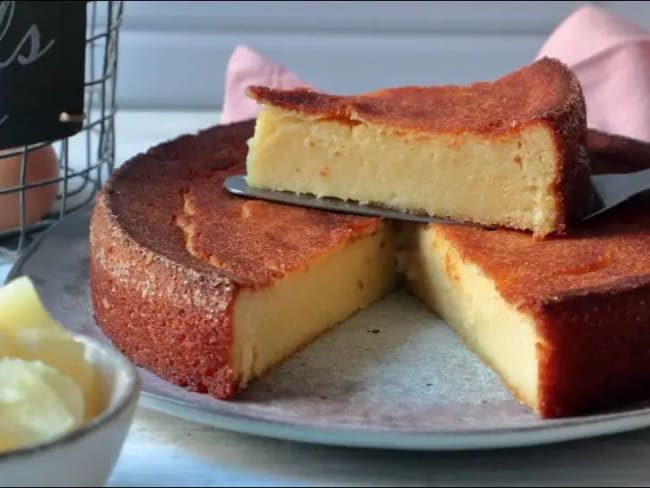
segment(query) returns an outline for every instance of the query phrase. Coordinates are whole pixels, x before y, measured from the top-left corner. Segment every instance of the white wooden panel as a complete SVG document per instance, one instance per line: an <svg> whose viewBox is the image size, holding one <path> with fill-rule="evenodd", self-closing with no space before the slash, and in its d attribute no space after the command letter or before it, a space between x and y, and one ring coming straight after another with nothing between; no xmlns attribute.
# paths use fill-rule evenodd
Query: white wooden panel
<svg viewBox="0 0 650 488"><path fill-rule="evenodd" d="M221 2L181 1L159 2L127 1L121 41L118 99L122 107L160 108L182 108L213 107L221 104L225 63L236 44L247 44L293 69L308 81L331 91L346 93L405 83L467 82L495 77L530 61L552 29L580 5L590 3L600 5L650 28L650 2L612 1L528 2L323 2Z"/></svg>
<svg viewBox="0 0 650 488"><path fill-rule="evenodd" d="M268 2L264 1L234 2L169 1L163 2L129 1L126 6L125 29L142 31L161 29L179 31L200 29L219 32L237 30L289 30L293 32L318 30L349 31L385 31L468 32L472 33L487 32L547 32L578 6L590 2L578 1L553 2L523 1L516 2L496 1L471 2L391 1L315 2L298 1Z"/></svg>
<svg viewBox="0 0 650 488"><path fill-rule="evenodd" d="M356 35L340 36L237 34L140 33L127 31L122 33L118 89L119 105L140 108L162 107L213 108L222 105L225 67L233 48L239 43L243 43L280 62L299 74L306 81L331 92L344 93L361 92L388 86L412 84L464 83L476 80L495 78L531 61L542 43L544 36L516 35L505 38L490 36L443 36L423 38L416 36L385 37Z"/></svg>
<svg viewBox="0 0 650 488"><path fill-rule="evenodd" d="M640 25L650 28L650 2L646 1L599 1L594 3L599 6L603 7L619 15Z"/></svg>

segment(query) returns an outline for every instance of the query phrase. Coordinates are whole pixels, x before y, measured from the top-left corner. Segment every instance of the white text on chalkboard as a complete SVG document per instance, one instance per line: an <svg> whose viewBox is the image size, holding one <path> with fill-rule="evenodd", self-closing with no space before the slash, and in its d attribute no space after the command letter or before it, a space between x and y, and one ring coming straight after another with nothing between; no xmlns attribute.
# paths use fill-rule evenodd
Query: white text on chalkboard
<svg viewBox="0 0 650 488"><path fill-rule="evenodd" d="M34 62L45 54L52 46L55 42L55 39L51 39L44 47L41 47L41 38L40 31L37 25L33 24L29 28L25 34L21 39L11 55L6 60L0 60L0 69L8 67L15 61L22 65L28 65ZM0 43L1 43L12 23L15 10L16 1L4 1L0 3L0 37ZM27 45L30 51L25 55L20 52Z"/></svg>

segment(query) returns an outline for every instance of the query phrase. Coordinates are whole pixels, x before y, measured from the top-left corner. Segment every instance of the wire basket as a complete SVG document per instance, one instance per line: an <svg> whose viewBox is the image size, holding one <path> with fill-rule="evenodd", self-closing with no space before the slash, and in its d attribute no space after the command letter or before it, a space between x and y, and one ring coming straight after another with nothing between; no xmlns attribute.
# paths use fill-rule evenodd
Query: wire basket
<svg viewBox="0 0 650 488"><path fill-rule="evenodd" d="M70 137L23 146L0 152L0 166L14 164L13 174L17 176L9 185L0 183L0 216L0 261L14 259L31 241L36 234L46 229L69 213L89 203L113 170L115 153L115 125L116 101L115 97L118 59L118 40L123 10L123 1L88 1L87 5L86 22L83 125L79 132ZM48 151L56 176L38 177L37 165L43 166L43 161L37 160L46 156ZM44 211L38 211L36 202L46 197L49 191L51 202Z"/></svg>

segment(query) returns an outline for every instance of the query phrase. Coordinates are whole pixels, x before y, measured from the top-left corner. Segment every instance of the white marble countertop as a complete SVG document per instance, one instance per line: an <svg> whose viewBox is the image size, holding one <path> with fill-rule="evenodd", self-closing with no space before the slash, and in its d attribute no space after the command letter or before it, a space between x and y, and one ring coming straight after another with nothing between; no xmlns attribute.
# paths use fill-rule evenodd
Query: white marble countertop
<svg viewBox="0 0 650 488"><path fill-rule="evenodd" d="M140 407L108 486L200 486L393 485L412 486L427 485L484 485L488 486L545 485L629 485L637 486L650 485L650 430L541 447L506 450L445 453L399 452L335 448L278 441L235 434L190 422ZM117 163L155 144L185 132L191 132L218 122L218 112L188 113L120 112L117 122ZM0 281L8 269L0 268Z"/></svg>

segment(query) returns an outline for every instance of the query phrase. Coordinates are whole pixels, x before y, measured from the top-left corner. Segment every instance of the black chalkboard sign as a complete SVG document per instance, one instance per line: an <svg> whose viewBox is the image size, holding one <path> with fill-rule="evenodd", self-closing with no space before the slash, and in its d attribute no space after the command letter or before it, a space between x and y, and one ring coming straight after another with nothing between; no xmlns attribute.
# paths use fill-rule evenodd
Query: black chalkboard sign
<svg viewBox="0 0 650 488"><path fill-rule="evenodd" d="M80 130L83 122L86 18L86 1L1 1L0 6L0 149L58 139L72 135Z"/></svg>

